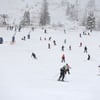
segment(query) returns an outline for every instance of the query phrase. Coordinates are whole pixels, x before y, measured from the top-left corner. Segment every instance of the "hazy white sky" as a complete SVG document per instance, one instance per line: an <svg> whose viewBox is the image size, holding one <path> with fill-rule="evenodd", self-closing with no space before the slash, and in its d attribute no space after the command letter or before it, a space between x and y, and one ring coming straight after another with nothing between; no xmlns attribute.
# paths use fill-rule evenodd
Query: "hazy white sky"
<svg viewBox="0 0 100 100"><path fill-rule="evenodd" d="M87 5L88 1L91 1L89 0L78 0L81 6L84 7ZM100 0L95 0L95 2L96 8L100 8ZM70 0L68 1L74 2L77 0Z"/></svg>
<svg viewBox="0 0 100 100"><path fill-rule="evenodd" d="M32 2L41 1L43 0L0 0L0 12L5 11L7 11L11 9L11 11L13 7L14 8L16 7L21 8L19 7L24 5L25 4L21 2L25 1L31 3ZM82 8L86 6L86 5L89 0L78 0ZM95 0L96 4L96 7L99 8L100 8L99 5L100 7L100 0ZM55 1L59 2L63 0L61 0L48 0L46 1L57 2ZM67 0L66 1L74 2L77 0ZM21 4L22 5L20 5L20 4Z"/></svg>

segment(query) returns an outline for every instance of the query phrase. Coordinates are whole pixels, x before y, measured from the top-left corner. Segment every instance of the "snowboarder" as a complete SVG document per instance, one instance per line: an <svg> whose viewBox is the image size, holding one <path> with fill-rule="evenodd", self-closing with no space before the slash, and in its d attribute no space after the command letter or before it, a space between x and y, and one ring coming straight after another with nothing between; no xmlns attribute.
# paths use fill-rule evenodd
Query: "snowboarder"
<svg viewBox="0 0 100 100"><path fill-rule="evenodd" d="M31 58L32 57L35 59L37 59L36 54L32 52Z"/></svg>
<svg viewBox="0 0 100 100"><path fill-rule="evenodd" d="M70 74L70 70L69 72L70 66L67 64L63 66L60 70L60 75L58 79L58 81L61 81L59 80L64 81L65 75L68 71L68 74Z"/></svg>
<svg viewBox="0 0 100 100"><path fill-rule="evenodd" d="M65 55L63 54L61 58L61 62L65 62Z"/></svg>

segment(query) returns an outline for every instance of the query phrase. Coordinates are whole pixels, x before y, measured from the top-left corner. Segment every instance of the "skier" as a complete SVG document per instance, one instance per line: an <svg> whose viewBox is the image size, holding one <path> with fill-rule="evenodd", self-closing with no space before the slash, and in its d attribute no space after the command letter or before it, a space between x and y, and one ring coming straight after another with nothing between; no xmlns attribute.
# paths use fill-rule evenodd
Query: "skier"
<svg viewBox="0 0 100 100"><path fill-rule="evenodd" d="M53 41L54 45L56 45L56 41L54 39Z"/></svg>
<svg viewBox="0 0 100 100"><path fill-rule="evenodd" d="M80 42L80 47L82 47L82 42Z"/></svg>
<svg viewBox="0 0 100 100"><path fill-rule="evenodd" d="M65 62L65 55L63 54L61 58L61 62Z"/></svg>
<svg viewBox="0 0 100 100"><path fill-rule="evenodd" d="M89 35L90 35L89 31L88 34Z"/></svg>
<svg viewBox="0 0 100 100"><path fill-rule="evenodd" d="M67 64L63 66L60 70L60 75L58 79L58 81L61 81L59 80L64 81L65 75L68 71L68 74L70 74L70 70L69 72L70 66Z"/></svg>
<svg viewBox="0 0 100 100"><path fill-rule="evenodd" d="M81 39L82 36L80 32L79 36Z"/></svg>
<svg viewBox="0 0 100 100"><path fill-rule="evenodd" d="M62 45L62 51L64 51L64 45Z"/></svg>
<svg viewBox="0 0 100 100"><path fill-rule="evenodd" d="M66 72L66 69L64 65L60 70L60 75L58 79L58 81L61 81L59 80L64 81L65 76Z"/></svg>
<svg viewBox="0 0 100 100"><path fill-rule="evenodd" d="M64 39L64 44L66 44L66 39Z"/></svg>
<svg viewBox="0 0 100 100"><path fill-rule="evenodd" d="M50 43L48 43L48 49L52 48L51 47Z"/></svg>
<svg viewBox="0 0 100 100"><path fill-rule="evenodd" d="M71 66L70 68L69 64L66 64L66 73L70 74L70 72Z"/></svg>
<svg viewBox="0 0 100 100"><path fill-rule="evenodd" d="M66 30L64 28L64 33L66 33Z"/></svg>
<svg viewBox="0 0 100 100"><path fill-rule="evenodd" d="M26 40L26 36L22 37L21 41L22 40Z"/></svg>
<svg viewBox="0 0 100 100"><path fill-rule="evenodd" d="M34 31L34 27L32 27L32 31Z"/></svg>
<svg viewBox="0 0 100 100"><path fill-rule="evenodd" d="M49 41L50 41L52 37L49 37Z"/></svg>
<svg viewBox="0 0 100 100"><path fill-rule="evenodd" d="M44 31L45 35L47 32L46 28Z"/></svg>
<svg viewBox="0 0 100 100"><path fill-rule="evenodd" d="M71 45L69 45L69 50L71 50Z"/></svg>
<svg viewBox="0 0 100 100"><path fill-rule="evenodd" d="M98 66L99 72L98 70L100 76L100 65Z"/></svg>
<svg viewBox="0 0 100 100"><path fill-rule="evenodd" d="M87 32L83 31L83 35L86 35L86 33Z"/></svg>
<svg viewBox="0 0 100 100"><path fill-rule="evenodd" d="M35 59L37 59L36 54L32 52L31 58L32 57Z"/></svg>
<svg viewBox="0 0 100 100"><path fill-rule="evenodd" d="M27 38L30 39L30 34L29 35L28 33Z"/></svg>
<svg viewBox="0 0 100 100"><path fill-rule="evenodd" d="M88 57L87 60L90 60L90 55L88 53Z"/></svg>
<svg viewBox="0 0 100 100"><path fill-rule="evenodd" d="M84 53L87 53L87 47L85 45L84 49Z"/></svg>
<svg viewBox="0 0 100 100"><path fill-rule="evenodd" d="M0 44L3 44L3 39L4 38L0 37Z"/></svg>
<svg viewBox="0 0 100 100"><path fill-rule="evenodd" d="M19 25L18 31L20 32L22 27L20 26Z"/></svg>
<svg viewBox="0 0 100 100"><path fill-rule="evenodd" d="M16 42L15 41L15 36L12 36L12 43Z"/></svg>
<svg viewBox="0 0 100 100"><path fill-rule="evenodd" d="M40 37L40 40L42 40L42 37Z"/></svg>

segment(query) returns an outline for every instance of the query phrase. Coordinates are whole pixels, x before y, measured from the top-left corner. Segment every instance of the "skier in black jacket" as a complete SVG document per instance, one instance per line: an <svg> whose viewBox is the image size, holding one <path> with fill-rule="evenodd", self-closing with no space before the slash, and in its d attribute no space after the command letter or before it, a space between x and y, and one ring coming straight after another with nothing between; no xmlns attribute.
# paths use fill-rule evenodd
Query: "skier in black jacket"
<svg viewBox="0 0 100 100"><path fill-rule="evenodd" d="M84 53L87 53L87 47L85 45L84 49Z"/></svg>
<svg viewBox="0 0 100 100"><path fill-rule="evenodd" d="M61 81L59 80L64 81L65 75L68 71L68 74L70 74L70 70L68 69L72 68L67 64L63 66L60 70L60 75L58 81Z"/></svg>
<svg viewBox="0 0 100 100"><path fill-rule="evenodd" d="M90 60L90 55L88 53L88 57L87 60Z"/></svg>
<svg viewBox="0 0 100 100"><path fill-rule="evenodd" d="M34 57L32 58L37 59L36 54L32 52L31 57Z"/></svg>
<svg viewBox="0 0 100 100"><path fill-rule="evenodd" d="M66 71L65 67L62 67L60 70L60 75L58 81L61 81L59 80L64 81L64 76L65 78ZM61 80L61 78L62 78L62 79Z"/></svg>

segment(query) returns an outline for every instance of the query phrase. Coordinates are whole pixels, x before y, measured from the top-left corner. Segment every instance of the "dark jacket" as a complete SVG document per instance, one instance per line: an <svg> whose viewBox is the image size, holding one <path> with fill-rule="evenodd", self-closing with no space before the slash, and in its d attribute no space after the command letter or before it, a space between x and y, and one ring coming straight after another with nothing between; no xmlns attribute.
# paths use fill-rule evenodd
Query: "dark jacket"
<svg viewBox="0 0 100 100"><path fill-rule="evenodd" d="M60 70L60 74L65 75L66 74L66 70L65 67L62 67Z"/></svg>

